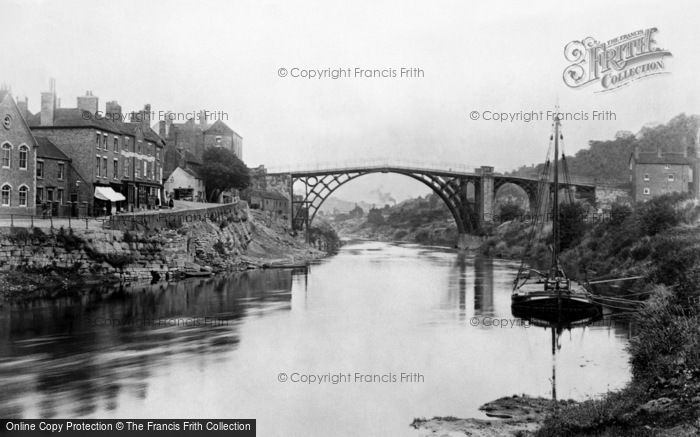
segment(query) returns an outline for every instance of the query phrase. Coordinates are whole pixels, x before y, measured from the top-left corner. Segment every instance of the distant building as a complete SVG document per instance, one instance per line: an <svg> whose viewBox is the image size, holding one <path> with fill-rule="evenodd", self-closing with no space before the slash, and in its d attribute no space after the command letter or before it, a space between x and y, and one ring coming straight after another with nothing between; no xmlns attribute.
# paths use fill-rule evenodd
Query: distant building
<svg viewBox="0 0 700 437"><path fill-rule="evenodd" d="M0 89L0 214L20 214L33 215L35 211L35 183L37 143L25 119L26 107L26 100L19 105L15 101L8 90Z"/></svg>
<svg viewBox="0 0 700 437"><path fill-rule="evenodd" d="M258 209L272 212L277 215L281 216L287 214L289 210L289 201L287 197L275 191L263 191L252 189L245 189L242 194L241 197L249 203L249 206L253 209Z"/></svg>
<svg viewBox="0 0 700 437"><path fill-rule="evenodd" d="M191 168L197 173L197 167L182 165L183 156L191 163L196 163L200 166L204 151L210 147L222 147L229 150L242 160L242 137L219 119L212 124L208 124L205 112L200 112L197 121L193 118L183 123L173 123L168 115L155 126L159 134L165 141L165 151L164 174L170 176L178 167ZM239 200L239 192L235 190L230 190L219 194L217 203L230 203Z"/></svg>
<svg viewBox="0 0 700 437"><path fill-rule="evenodd" d="M689 192L694 193L696 197L700 192L700 168L698 158L689 155L687 148L679 152L664 152L660 147L655 151L642 151L637 146L630 158L630 164L632 188L632 197L635 202L648 200L656 196L674 192L684 193Z"/></svg>

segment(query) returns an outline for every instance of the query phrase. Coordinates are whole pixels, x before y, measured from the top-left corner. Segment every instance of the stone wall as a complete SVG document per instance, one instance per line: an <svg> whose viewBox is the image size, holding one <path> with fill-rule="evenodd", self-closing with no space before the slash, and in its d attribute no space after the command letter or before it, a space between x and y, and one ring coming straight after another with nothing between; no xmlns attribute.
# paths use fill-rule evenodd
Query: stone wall
<svg viewBox="0 0 700 437"><path fill-rule="evenodd" d="M190 267L194 258L188 251L188 238L173 231L166 231L150 236L140 233L105 230L75 230L71 232L59 231L50 233L22 228L5 228L0 232L0 271L21 270L45 270L68 271L80 275L94 275L124 280L142 280L163 279L179 273Z"/></svg>
<svg viewBox="0 0 700 437"><path fill-rule="evenodd" d="M66 230L43 231L38 228L0 228L0 271L54 272L58 275L73 274L126 281L167 279L187 272L242 270L261 267L270 263L296 263L321 257L324 253L313 249L289 235L289 227L278 221L271 221L260 211L249 211L244 201L201 211L172 213L169 218L180 218L169 222L164 220L138 224L135 230L110 229ZM195 213L199 219L188 221L187 217L193 218ZM151 218L157 215L144 216Z"/></svg>

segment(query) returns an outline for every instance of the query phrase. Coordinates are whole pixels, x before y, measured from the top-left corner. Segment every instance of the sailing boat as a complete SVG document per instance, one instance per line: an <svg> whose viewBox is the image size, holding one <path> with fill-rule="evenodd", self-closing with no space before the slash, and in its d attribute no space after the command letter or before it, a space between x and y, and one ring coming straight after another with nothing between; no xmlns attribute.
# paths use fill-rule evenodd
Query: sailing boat
<svg viewBox="0 0 700 437"><path fill-rule="evenodd" d="M594 301L592 296L583 284L573 281L567 277L561 266L559 259L560 231L559 226L559 142L561 138L560 129L560 121L557 116L554 123L554 150L552 200L552 252L550 268L543 272L532 269L524 268L524 259L514 283L511 308L514 315L519 316L533 316L544 320L555 321L563 316L590 317L595 317L601 313L601 306ZM544 195L549 197L549 190L545 190Z"/></svg>

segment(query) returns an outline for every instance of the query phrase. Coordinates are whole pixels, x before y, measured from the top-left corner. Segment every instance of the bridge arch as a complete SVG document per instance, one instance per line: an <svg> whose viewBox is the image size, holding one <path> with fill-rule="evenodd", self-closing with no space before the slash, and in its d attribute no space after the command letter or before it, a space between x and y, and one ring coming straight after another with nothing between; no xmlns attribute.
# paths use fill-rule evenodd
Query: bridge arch
<svg viewBox="0 0 700 437"><path fill-rule="evenodd" d="M382 168L351 171L307 174L292 174L291 186L301 183L305 188L305 192L302 196L302 200L293 201L293 225L295 229L300 229L311 224L322 204L339 188L352 180L368 174L385 173L392 173L407 176L422 183L431 189L445 204L453 217L459 234L465 234L475 231L478 227L478 219L474 213L474 209L467 198L467 187L469 183L474 184L475 190L477 182L454 176L395 168Z"/></svg>

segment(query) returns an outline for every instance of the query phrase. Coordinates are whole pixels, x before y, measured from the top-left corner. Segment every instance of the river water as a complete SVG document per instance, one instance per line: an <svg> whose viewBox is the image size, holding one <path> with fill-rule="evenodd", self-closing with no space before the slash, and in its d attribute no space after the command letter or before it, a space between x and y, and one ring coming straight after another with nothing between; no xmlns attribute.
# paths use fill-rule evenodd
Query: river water
<svg viewBox="0 0 700 437"><path fill-rule="evenodd" d="M256 271L116 290L86 290L82 297L0 306L0 417L45 418L256 418L259 436L296 436L415 435L409 425L414 417L448 416L483 417L479 405L511 393L551 396L553 362L556 369L557 397L582 399L622 387L630 379L626 348L629 332L625 323L603 323L562 332L556 357L552 356L551 331L513 318L510 312L510 291L517 263L476 257L443 248L358 241L344 246L339 254L311 266L307 272L287 270ZM313 374L320 382L305 383Z"/></svg>

